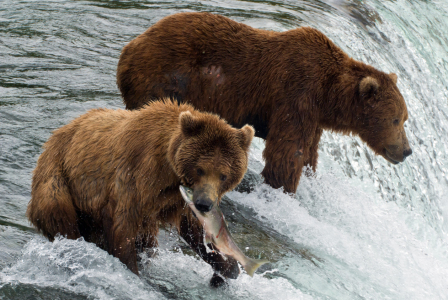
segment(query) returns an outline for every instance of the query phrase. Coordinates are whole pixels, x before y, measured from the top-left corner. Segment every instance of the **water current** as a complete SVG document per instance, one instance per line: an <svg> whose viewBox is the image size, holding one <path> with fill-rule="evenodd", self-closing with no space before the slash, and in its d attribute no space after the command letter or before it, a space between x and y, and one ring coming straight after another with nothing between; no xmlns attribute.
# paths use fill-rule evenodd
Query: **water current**
<svg viewBox="0 0 448 300"><path fill-rule="evenodd" d="M448 149L448 1L395 0L211 1L61 1L1 0L0 8L0 299L352 299L448 299ZM140 278L127 270L118 260L90 243L59 238L52 244L36 233L26 219L25 212L30 196L31 173L46 141L52 131L94 107L124 108L114 80L116 67L122 47L164 16L183 11L207 11L224 15L257 28L282 31L302 26L312 26L322 31L351 56L384 71L397 73L399 87L408 105L409 119L405 126L414 153L403 164L393 165L378 157L357 138L326 132L320 143L318 170L313 177L303 177L296 194L291 197L260 182L250 194L232 191L223 200L222 207L237 244L250 256L268 258L272 263L262 267L252 278L243 273L225 289L210 289L208 282L212 274L211 267L197 258L169 228L160 233L160 248L153 258L143 254L139 267L142 271ZM256 180L263 166L262 153L264 142L256 138L251 147L249 171Z"/></svg>

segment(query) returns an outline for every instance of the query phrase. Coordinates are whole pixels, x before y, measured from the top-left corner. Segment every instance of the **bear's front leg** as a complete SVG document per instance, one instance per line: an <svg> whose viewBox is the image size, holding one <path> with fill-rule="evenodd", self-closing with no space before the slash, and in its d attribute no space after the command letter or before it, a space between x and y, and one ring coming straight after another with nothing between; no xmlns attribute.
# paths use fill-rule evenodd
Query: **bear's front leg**
<svg viewBox="0 0 448 300"><path fill-rule="evenodd" d="M303 166L308 160L310 148L315 132L315 127L304 130L302 124L303 120L294 120L295 122L286 120L285 123L272 125L270 129L266 141L266 145L263 154L265 161L265 167L262 172L265 182L274 188L278 188L283 187L285 192L290 193L295 193L302 173Z"/></svg>
<svg viewBox="0 0 448 300"><path fill-rule="evenodd" d="M217 288L225 283L224 278L236 279L239 274L239 268L236 260L230 257L226 256L226 259L216 251L207 253L206 248L203 242L203 229L199 221L190 214L190 216L182 216L179 230L179 234L202 259L211 265L215 272L209 284ZM214 248L212 246L208 248Z"/></svg>
<svg viewBox="0 0 448 300"><path fill-rule="evenodd" d="M137 258L135 246L135 238L123 237L122 238L124 239L120 239L118 243L115 243L115 251L113 255L120 259L132 272L138 275Z"/></svg>
<svg viewBox="0 0 448 300"><path fill-rule="evenodd" d="M132 220L130 216L127 216L130 218L122 217L116 218L113 223L113 228L112 232L106 235L107 242L108 246L108 252L119 259L123 263L134 273L138 275L136 247L135 248L137 231L135 225L131 224L130 220ZM108 231L106 227L105 229L106 233Z"/></svg>
<svg viewBox="0 0 448 300"><path fill-rule="evenodd" d="M318 148L319 142L323 132L323 129L319 127L318 126L310 144L310 145L307 158L304 162L304 166L310 166L313 172L316 172L318 156ZM306 172L307 177L308 176L312 174L311 172Z"/></svg>

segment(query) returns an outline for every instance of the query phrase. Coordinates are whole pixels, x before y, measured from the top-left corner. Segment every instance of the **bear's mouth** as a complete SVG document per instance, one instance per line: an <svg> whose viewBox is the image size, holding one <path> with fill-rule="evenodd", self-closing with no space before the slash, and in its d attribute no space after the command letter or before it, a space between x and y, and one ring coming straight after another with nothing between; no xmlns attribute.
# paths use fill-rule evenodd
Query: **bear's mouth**
<svg viewBox="0 0 448 300"><path fill-rule="evenodd" d="M398 164L401 162L399 161L398 161L391 157L391 156L385 147L383 150L383 157L388 161L393 164Z"/></svg>

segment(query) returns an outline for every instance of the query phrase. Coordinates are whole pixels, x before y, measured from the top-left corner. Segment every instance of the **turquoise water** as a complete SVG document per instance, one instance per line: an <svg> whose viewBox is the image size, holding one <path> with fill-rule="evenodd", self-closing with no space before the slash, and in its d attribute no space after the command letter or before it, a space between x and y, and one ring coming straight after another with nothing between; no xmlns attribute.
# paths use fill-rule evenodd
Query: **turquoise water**
<svg viewBox="0 0 448 300"><path fill-rule="evenodd" d="M447 144L448 132L448 3L442 0L428 1L353 1L338 0L316 1L28 1L3 0L0 6L0 299L448 299L448 205ZM225 289L212 289L207 285L212 273L211 268L191 253L174 232L163 230L159 236L161 247L154 257L143 256L140 265L141 277L135 276L116 259L89 242L59 239L52 244L34 232L24 215L30 196L31 174L43 144L54 130L90 109L98 107L124 108L115 83L115 71L121 49L128 42L164 16L181 11L207 11L221 14L258 28L282 31L301 26L312 26L322 31L353 57L384 71L397 73L399 87L408 105L409 119L405 126L413 153L403 164L393 166L374 154L358 138L325 132L320 144L318 170L314 177L303 177L294 198L260 183L251 194L231 192L223 203L223 209L236 242L251 257L264 256L273 263L261 268L252 279L244 273ZM249 169L251 174L259 174L263 166L262 154L263 140L256 139L252 144Z"/></svg>

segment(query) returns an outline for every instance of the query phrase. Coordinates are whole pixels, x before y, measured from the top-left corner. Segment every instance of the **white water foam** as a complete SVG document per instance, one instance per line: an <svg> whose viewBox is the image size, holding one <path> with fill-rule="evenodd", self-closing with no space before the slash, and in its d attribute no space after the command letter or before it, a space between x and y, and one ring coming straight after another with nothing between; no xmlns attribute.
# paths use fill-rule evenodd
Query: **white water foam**
<svg viewBox="0 0 448 300"><path fill-rule="evenodd" d="M59 237L52 243L41 237L35 237L23 249L21 257L16 263L0 272L0 286L11 285L30 285L41 288L51 288L69 291L95 299L168 299L173 297L181 299L200 299L210 297L214 299L275 299L279 294L279 288L283 299L313 299L303 293L284 278L266 279L263 274L255 274L252 278L243 272L237 280L230 280L227 288L216 289L209 286L209 281L213 273L211 267L197 257L190 256L178 251L165 249L158 251L154 257L149 258L146 254L142 254L140 277L132 273L116 258L108 254L91 243L87 243L83 239L71 240Z"/></svg>
<svg viewBox="0 0 448 300"><path fill-rule="evenodd" d="M134 274L127 269L120 261L91 243L87 243L83 239L73 240L59 237L52 243L42 237L35 237L22 249L22 255L18 261L10 267L3 269L0 273L0 286L11 285L27 284L43 288L51 288L65 290L97 299L162 299L163 297L160 293L149 288Z"/></svg>
<svg viewBox="0 0 448 300"><path fill-rule="evenodd" d="M309 264L304 268L300 257L292 256L281 261L275 266L282 273L303 284L304 280L322 294L336 298L391 299L446 299L446 286L448 265L446 255L435 249L425 240L419 236L419 227L425 224L423 217L411 211L405 211L394 202L385 202L379 197L371 193L372 189L360 181L355 185L352 178L349 183L341 174L328 173L314 178L302 178L296 197L292 197L265 185L258 186L251 194L232 192L229 196L233 201L253 209L260 222L269 224L274 229L310 251L314 257L315 268Z"/></svg>

